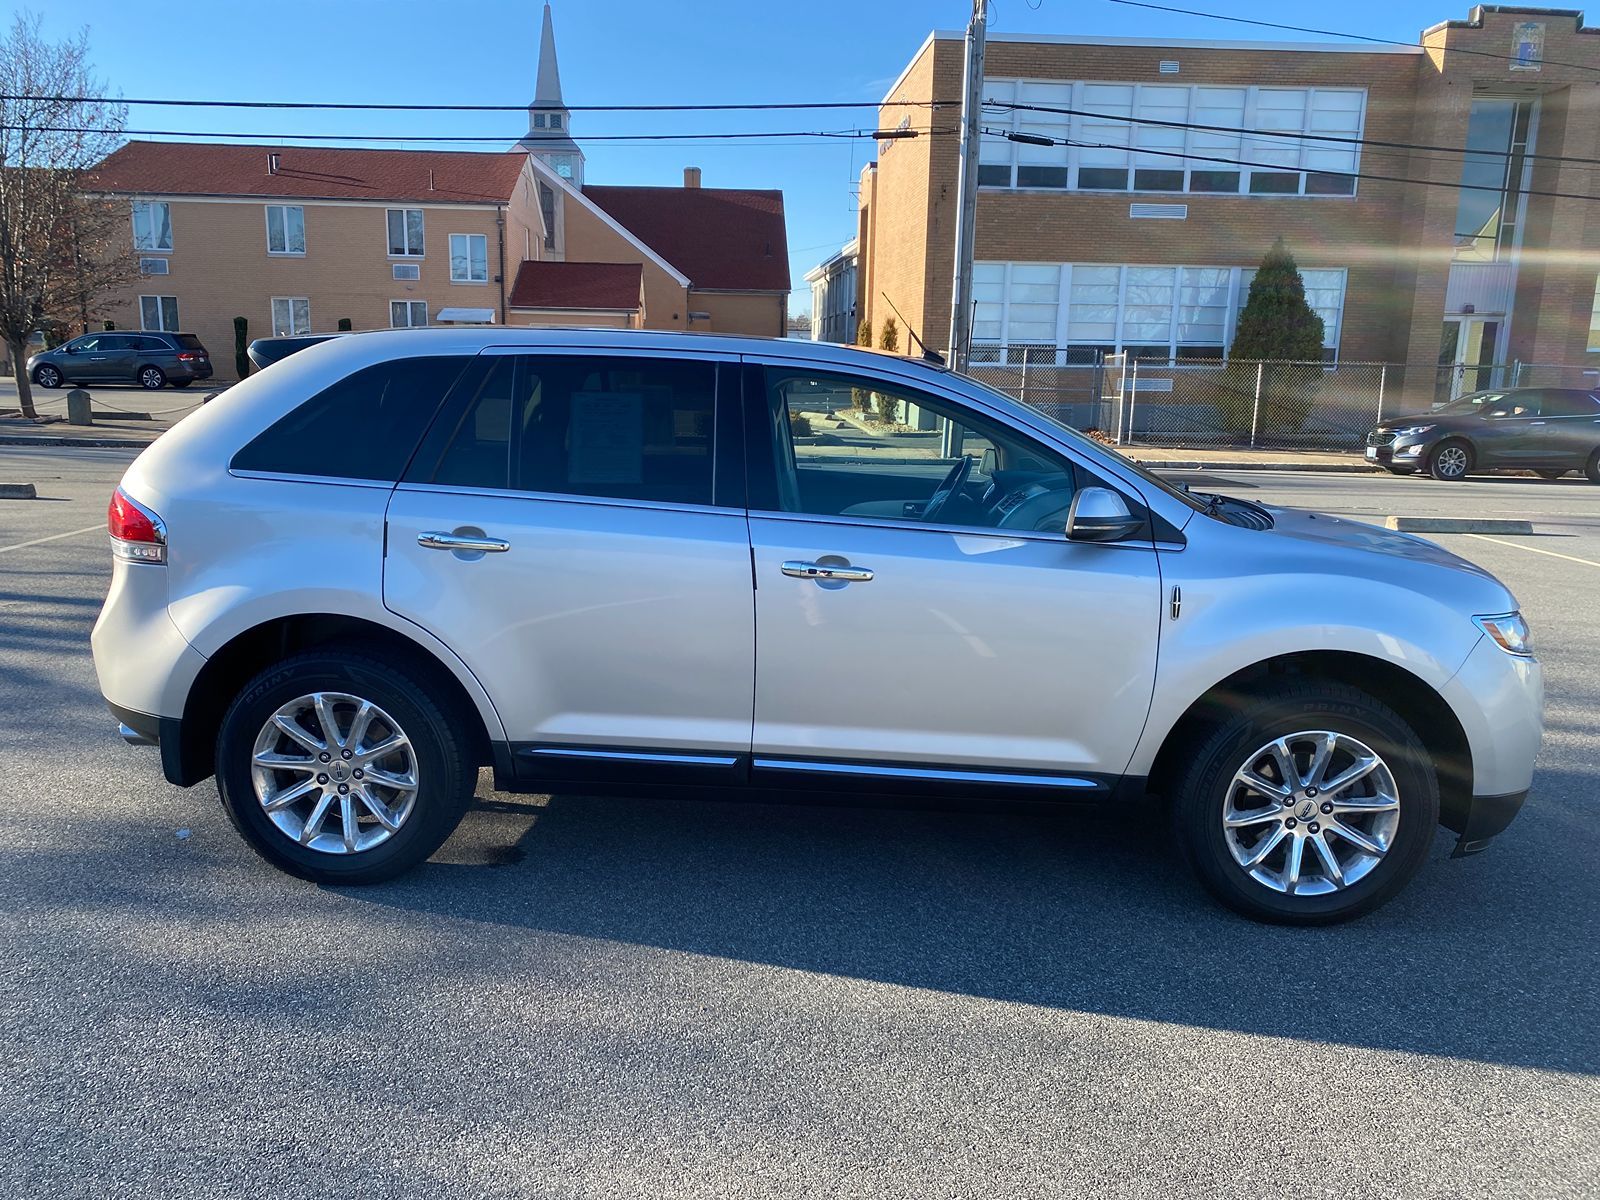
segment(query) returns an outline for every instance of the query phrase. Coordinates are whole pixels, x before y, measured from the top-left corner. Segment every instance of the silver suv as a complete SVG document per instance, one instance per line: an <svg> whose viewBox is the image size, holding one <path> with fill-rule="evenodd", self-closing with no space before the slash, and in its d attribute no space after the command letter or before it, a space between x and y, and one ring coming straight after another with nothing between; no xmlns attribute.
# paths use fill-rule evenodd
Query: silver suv
<svg viewBox="0 0 1600 1200"><path fill-rule="evenodd" d="M1442 822L1469 854L1505 828L1524 801L1541 732L1541 674L1512 594L1489 574L1426 541L1348 521L1179 490L1042 414L958 375L906 359L814 343L635 332L483 329L365 333L314 345L247 380L164 436L131 466L110 504L114 581L92 638L101 688L129 741L158 744L166 778L187 787L215 774L230 819L262 857L297 876L335 884L384 880L429 857L463 817L483 765L501 790L718 796L827 792L1162 805L1200 879L1222 902L1261 920L1324 924L1374 909L1418 871Z"/></svg>

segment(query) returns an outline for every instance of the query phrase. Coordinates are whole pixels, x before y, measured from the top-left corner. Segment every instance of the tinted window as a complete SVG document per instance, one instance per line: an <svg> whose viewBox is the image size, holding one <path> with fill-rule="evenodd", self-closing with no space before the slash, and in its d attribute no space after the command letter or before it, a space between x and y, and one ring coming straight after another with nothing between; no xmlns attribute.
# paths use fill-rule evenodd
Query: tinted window
<svg viewBox="0 0 1600 1200"><path fill-rule="evenodd" d="M1547 416L1600 416L1600 402L1591 394L1575 390L1560 390L1544 392L1543 413Z"/></svg>
<svg viewBox="0 0 1600 1200"><path fill-rule="evenodd" d="M1484 403L1479 409L1489 418L1517 418L1536 417L1542 414L1541 392L1529 389L1518 389L1507 392L1495 399Z"/></svg>
<svg viewBox="0 0 1600 1200"><path fill-rule="evenodd" d="M172 337L177 345L185 350L195 352L204 352L204 346L195 334L177 334Z"/></svg>
<svg viewBox="0 0 1600 1200"><path fill-rule="evenodd" d="M440 452L420 457L412 478L448 485L678 503L713 503L713 433L716 375L715 364L626 357L564 357L524 355L498 358L451 428L442 431Z"/></svg>
<svg viewBox="0 0 1600 1200"><path fill-rule="evenodd" d="M97 348L98 352L114 353L134 349L136 339L125 335L107 334L101 336L98 341Z"/></svg>
<svg viewBox="0 0 1600 1200"><path fill-rule="evenodd" d="M170 346L163 339L152 337L132 338L138 350L147 353L169 353L173 352Z"/></svg>
<svg viewBox="0 0 1600 1200"><path fill-rule="evenodd" d="M68 342L62 349L67 351L80 353L96 351L102 338L101 336L94 336L81 338Z"/></svg>
<svg viewBox="0 0 1600 1200"><path fill-rule="evenodd" d="M231 464L234 469L387 481L397 480L447 392L470 359L462 357L423 357L380 364L362 369L315 395L262 433L236 454Z"/></svg>

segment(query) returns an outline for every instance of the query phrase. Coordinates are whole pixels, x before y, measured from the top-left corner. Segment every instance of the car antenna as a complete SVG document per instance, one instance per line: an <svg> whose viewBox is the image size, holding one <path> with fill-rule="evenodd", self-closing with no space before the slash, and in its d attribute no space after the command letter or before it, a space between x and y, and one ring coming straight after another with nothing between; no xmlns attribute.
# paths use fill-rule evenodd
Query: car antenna
<svg viewBox="0 0 1600 1200"><path fill-rule="evenodd" d="M945 365L945 356L929 349L909 322L900 312L886 293L879 291L882 297L905 327L909 335L920 350L923 361L941 366Z"/></svg>

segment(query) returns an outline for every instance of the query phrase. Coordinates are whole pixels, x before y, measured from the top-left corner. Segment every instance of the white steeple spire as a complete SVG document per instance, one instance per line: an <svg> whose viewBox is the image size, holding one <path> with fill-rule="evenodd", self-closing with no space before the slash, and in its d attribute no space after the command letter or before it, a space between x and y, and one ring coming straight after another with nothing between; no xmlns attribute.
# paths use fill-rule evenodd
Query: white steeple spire
<svg viewBox="0 0 1600 1200"><path fill-rule="evenodd" d="M554 36L551 6L547 0L543 7L541 36L533 102L529 107L529 130L518 146L531 152L576 186L582 183L583 152L570 136L570 115L563 98Z"/></svg>

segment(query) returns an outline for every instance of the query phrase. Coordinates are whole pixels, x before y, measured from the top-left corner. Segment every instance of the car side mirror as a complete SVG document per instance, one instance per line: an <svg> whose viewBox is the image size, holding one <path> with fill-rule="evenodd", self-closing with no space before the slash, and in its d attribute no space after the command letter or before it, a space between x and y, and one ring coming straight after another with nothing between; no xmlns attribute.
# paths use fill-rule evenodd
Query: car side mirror
<svg viewBox="0 0 1600 1200"><path fill-rule="evenodd" d="M1110 489L1098 486L1082 488L1074 496L1069 509L1065 534L1070 540L1088 542L1114 542L1140 531L1144 523L1142 518L1134 515L1121 495Z"/></svg>
<svg viewBox="0 0 1600 1200"><path fill-rule="evenodd" d="M73 355L79 353L79 348L75 345L69 345L64 347L66 354Z"/></svg>

